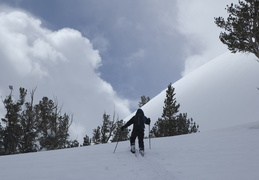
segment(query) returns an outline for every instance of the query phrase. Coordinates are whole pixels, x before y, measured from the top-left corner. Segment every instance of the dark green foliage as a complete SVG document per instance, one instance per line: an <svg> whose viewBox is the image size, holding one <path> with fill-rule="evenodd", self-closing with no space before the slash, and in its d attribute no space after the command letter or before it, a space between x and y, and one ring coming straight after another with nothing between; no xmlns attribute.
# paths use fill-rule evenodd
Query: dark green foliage
<svg viewBox="0 0 259 180"><path fill-rule="evenodd" d="M67 148L70 148L79 147L79 142L76 140L72 140L74 141L68 141L67 146Z"/></svg>
<svg viewBox="0 0 259 180"><path fill-rule="evenodd" d="M91 145L91 138L90 140L89 136L86 135L83 139L83 146L87 146Z"/></svg>
<svg viewBox="0 0 259 180"><path fill-rule="evenodd" d="M4 149L5 151L4 144L4 130L0 122L0 155L4 155L5 153L5 152Z"/></svg>
<svg viewBox="0 0 259 180"><path fill-rule="evenodd" d="M37 119L37 129L38 137L40 145L40 149L50 150L67 148L66 147L67 143L67 141L69 137L68 131L73 119L73 117L71 117L65 113L66 114L61 114L61 108L58 107L57 102L56 104L53 100L46 98L48 97L43 97L41 101L40 101L38 105L36 105Z"/></svg>
<svg viewBox="0 0 259 180"><path fill-rule="evenodd" d="M57 103L54 103L54 101L47 98L48 97L43 97L42 99L36 107L38 118L37 116L38 124L38 133L39 137L40 149L51 150L58 149L62 149L66 147L66 143L69 136L68 131L70 124L70 117L66 114L62 115L60 111L61 111L58 107Z"/></svg>
<svg viewBox="0 0 259 180"><path fill-rule="evenodd" d="M196 123L192 121L194 120L192 118L188 119L187 117L187 113L180 113L177 118L177 130L178 134L176 135L187 134L194 133L198 132L199 125L196 125Z"/></svg>
<svg viewBox="0 0 259 180"><path fill-rule="evenodd" d="M129 140L129 129L127 128L122 131L121 131L120 127L121 128L124 124L123 120L120 120L116 122L116 127L114 131L113 132L113 137L111 141L111 142L124 141Z"/></svg>
<svg viewBox="0 0 259 180"><path fill-rule="evenodd" d="M98 127L95 129L93 129L93 133L92 142L95 144L100 144L101 142L101 137L100 126L96 126Z"/></svg>
<svg viewBox="0 0 259 180"><path fill-rule="evenodd" d="M155 124L151 131L151 134L156 137L160 137L171 136L175 135L176 131L177 124L176 120L177 114L179 110L180 104L178 104L174 96L175 96L174 90L175 90L172 86L171 82L168 86L166 93L166 98L164 101L164 105L163 109L162 118L159 118Z"/></svg>
<svg viewBox="0 0 259 180"><path fill-rule="evenodd" d="M56 137L58 140L58 149L61 149L66 147L66 143L68 138L69 138L69 133L68 133L70 125L71 125L73 120L73 116L71 117L67 114L66 113L62 115L60 113L58 120L58 126L57 137Z"/></svg>
<svg viewBox="0 0 259 180"><path fill-rule="evenodd" d="M167 89L166 94L166 98L164 102L162 117L157 120L153 127L151 131L152 136L157 137L162 137L179 135L193 133L198 131L198 126L194 123L192 118L190 119L187 118L187 113L180 113L178 114L180 106L181 105L177 103L175 96L174 90L175 90L172 86L171 82Z"/></svg>
<svg viewBox="0 0 259 180"><path fill-rule="evenodd" d="M42 99L36 107L38 124L38 131L39 137L40 149L44 149L48 150L55 149L54 147L56 143L54 137L55 139L55 126L53 121L52 120L54 119L55 113L52 113L56 108L53 101L48 99L47 97L43 97Z"/></svg>
<svg viewBox="0 0 259 180"><path fill-rule="evenodd" d="M175 89L173 88L171 82L168 86L168 88L166 92L166 99L164 101L164 106L163 110L162 117L163 118L167 120L171 120L175 119L176 116L179 111L180 104L178 104L175 97L174 98L175 94L174 91Z"/></svg>
<svg viewBox="0 0 259 180"><path fill-rule="evenodd" d="M21 153L34 152L38 150L37 139L37 128L36 113L34 110L33 101L34 97L34 93L36 89L35 89L31 91L31 102L26 102L25 104L25 108L22 113L21 120L22 131L21 138L21 142L23 142L21 148Z"/></svg>
<svg viewBox="0 0 259 180"><path fill-rule="evenodd" d="M226 8L227 12L229 15L226 20L222 17L215 18L215 24L219 27L224 29L225 31L220 33L219 37L222 42L227 45L229 50L233 53L240 52L249 52L255 54L259 59L259 1L253 0L247 0L243 1L239 1L239 4L232 4Z"/></svg>
<svg viewBox="0 0 259 180"><path fill-rule="evenodd" d="M98 144L102 143L103 144L108 142L112 135L114 130L115 130L116 126L115 121L115 112L111 121L110 116L105 113L103 115L103 118L102 125L97 127L96 129L93 129L93 135L92 140L94 144Z"/></svg>
<svg viewBox="0 0 259 180"><path fill-rule="evenodd" d="M103 115L103 122L101 128L101 143L107 143L112 135L112 133L114 130L116 126L115 125L115 114L114 112L113 118L114 119L110 120L110 115L107 115L105 112Z"/></svg>
<svg viewBox="0 0 259 180"><path fill-rule="evenodd" d="M9 86L10 91L11 91L10 95L6 97L3 101L4 106L7 112L4 118L1 119L5 126L4 127L2 132L3 136L3 140L4 154L14 154L19 153L22 146L21 141L22 127L20 122L21 116L20 112L25 101L25 97L27 93L27 92L24 88L20 88L20 95L19 99L15 102L14 102L12 97L13 87Z"/></svg>
<svg viewBox="0 0 259 180"><path fill-rule="evenodd" d="M169 122L166 120L161 119L163 118L159 118L154 125L150 133L151 133L151 137L163 137L170 136L169 132L166 132L169 130L169 126L168 128L167 126Z"/></svg>
<svg viewBox="0 0 259 180"><path fill-rule="evenodd" d="M141 96L141 101L139 103L139 107L141 107L146 104L146 103L150 101L150 98L145 96Z"/></svg>
<svg viewBox="0 0 259 180"><path fill-rule="evenodd" d="M44 149L48 150L66 148L67 144L67 140L69 136L68 129L72 122L70 117L66 114L62 115L56 103L44 96L41 101L37 105L33 105L34 93L36 89L32 90L31 93L30 102L25 102L25 98L27 94L27 90L20 88L19 91L20 92L18 100L14 102L12 93L13 91L13 87L9 85L10 93L3 101L4 106L6 110L6 114L5 117L1 119L0 128L0 154L3 155L32 152L38 151L40 149Z"/></svg>

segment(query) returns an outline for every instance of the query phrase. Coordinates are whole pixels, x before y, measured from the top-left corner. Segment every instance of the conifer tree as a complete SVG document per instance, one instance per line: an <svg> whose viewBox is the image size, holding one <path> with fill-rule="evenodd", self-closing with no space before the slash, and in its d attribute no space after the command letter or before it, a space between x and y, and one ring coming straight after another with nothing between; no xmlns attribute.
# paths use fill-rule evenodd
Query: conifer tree
<svg viewBox="0 0 259 180"><path fill-rule="evenodd" d="M19 99L15 102L12 94L13 92L13 87L9 85L10 93L3 101L4 106L6 110L6 114L4 118L1 119L0 128L0 154L3 155L21 153L34 152L38 150L43 148L48 150L66 148L67 142L68 136L69 138L68 130L73 120L66 114L62 115L60 110L55 102L51 100L44 96L41 101L37 105L33 105L34 93L36 88L31 91L31 97L30 102L25 102L25 98L27 94L27 90L23 88L19 88Z"/></svg>
<svg viewBox="0 0 259 180"><path fill-rule="evenodd" d="M177 126L176 135L188 134L191 133L191 123L193 120L192 118L190 119L187 118L187 113L180 113L177 118Z"/></svg>
<svg viewBox="0 0 259 180"><path fill-rule="evenodd" d="M21 153L34 152L35 152L38 150L37 139L37 122L36 115L34 109L33 103L34 97L34 92L36 91L36 87L35 89L31 91L31 101L25 103L25 108L22 113L21 119L22 133L21 138L22 145L21 149Z"/></svg>
<svg viewBox="0 0 259 180"><path fill-rule="evenodd" d="M157 120L153 127L151 131L151 135L157 137L161 137L178 135L191 133L199 131L198 130L198 126L194 123L193 125L193 121L192 118L190 119L187 118L187 113L177 113L179 112L180 104L178 104L176 100L174 91L175 89L173 88L171 83L170 82L166 91L166 98L164 102L162 117Z"/></svg>
<svg viewBox="0 0 259 180"><path fill-rule="evenodd" d="M114 130L115 130L116 126L115 117L115 112L114 112L112 120L110 119L110 115L107 115L105 112L103 115L103 119L102 124L95 129L93 129L93 135L92 140L94 144L98 144L102 143L103 144L108 142L112 135Z"/></svg>
<svg viewBox="0 0 259 180"><path fill-rule="evenodd" d="M164 101L164 105L163 109L162 118L159 118L157 122L155 123L153 129L152 127L151 134L152 134L156 137L160 137L171 136L175 135L177 128L176 120L177 114L179 111L180 104L177 103L175 96L174 90L176 90L172 87L172 83L170 83L166 91L166 98Z"/></svg>
<svg viewBox="0 0 259 180"><path fill-rule="evenodd" d="M76 140L71 141L73 140L69 141L68 140L67 147L68 148L72 148L79 147L79 142Z"/></svg>
<svg viewBox="0 0 259 180"><path fill-rule="evenodd" d="M175 88L172 87L172 83L171 82L168 86L166 93L166 98L164 102L164 106L163 110L162 117L163 118L167 120L174 120L177 115L177 114L179 111L180 104L178 104L175 97L175 93L174 92Z"/></svg>
<svg viewBox="0 0 259 180"><path fill-rule="evenodd" d="M150 101L150 98L145 96L141 96L141 101L139 103L139 108L140 108L148 102Z"/></svg>
<svg viewBox="0 0 259 180"><path fill-rule="evenodd" d="M83 146L87 146L91 145L91 138L90 140L89 136L86 135L83 139Z"/></svg>
<svg viewBox="0 0 259 180"><path fill-rule="evenodd" d="M53 110L55 113L56 108L57 108L52 100L50 100L46 97L43 97L42 99L37 106L38 131L39 137L40 149L51 150L55 149L56 148L55 145L56 144L55 139L55 126L53 121L54 117L52 116L56 116L54 112L53 114Z"/></svg>
<svg viewBox="0 0 259 180"><path fill-rule="evenodd" d="M19 88L20 94L19 98L15 103L12 97L13 87L14 86L9 86L10 91L11 91L10 95L6 97L3 101L4 106L7 112L6 113L5 118L1 119L5 126L2 132L3 136L4 155L5 154L12 154L19 153L21 148L21 141L22 131L21 122L20 124L22 105L23 105L25 101L25 97L27 93L27 91L23 88Z"/></svg>
<svg viewBox="0 0 259 180"><path fill-rule="evenodd" d="M113 118L111 121L110 116L111 115L107 115L105 112L103 115L103 120L101 128L101 143L104 144L102 143L107 143L112 135L113 132L116 126L115 125L115 113L114 111Z"/></svg>
<svg viewBox="0 0 259 180"><path fill-rule="evenodd" d="M100 144L101 142L101 137L100 126L96 126L98 127L95 129L93 129L92 143L93 142L95 144Z"/></svg>
<svg viewBox="0 0 259 180"><path fill-rule="evenodd" d="M4 130L0 122L0 155L5 155L4 140Z"/></svg>
<svg viewBox="0 0 259 180"><path fill-rule="evenodd" d="M71 125L73 120L73 116L74 115L70 116L66 113L62 115L60 114L59 113L58 119L56 136L57 142L57 149L62 149L66 147L67 141L69 137L69 133L68 133L70 125ZM72 143L75 145L79 144L77 140L76 140ZM79 146L75 146L73 147L77 147Z"/></svg>
<svg viewBox="0 0 259 180"><path fill-rule="evenodd" d="M111 142L124 141L129 140L129 130L127 127L126 129L122 131L121 128L124 124L123 120L120 120L116 122L116 127L114 131L113 132L113 137L111 141Z"/></svg>
<svg viewBox="0 0 259 180"><path fill-rule="evenodd" d="M259 0L247 0L243 1L239 0L239 4L235 4L231 3L231 5L226 8L227 12L229 15L226 20L222 17L215 18L215 24L219 27L224 29L225 31L220 33L219 37L222 43L227 44L228 48L232 53L241 52L247 52L255 54L259 58Z"/></svg>
<svg viewBox="0 0 259 180"><path fill-rule="evenodd" d="M57 149L61 149L66 147L67 140L69 136L68 131L69 128L72 122L72 118L69 117L66 113L63 115L61 114L61 110L56 103L52 100L47 98L48 97L43 97L42 99L36 107L37 116L38 122L38 127L37 125L38 131L39 141L40 145L40 149L52 150Z"/></svg>

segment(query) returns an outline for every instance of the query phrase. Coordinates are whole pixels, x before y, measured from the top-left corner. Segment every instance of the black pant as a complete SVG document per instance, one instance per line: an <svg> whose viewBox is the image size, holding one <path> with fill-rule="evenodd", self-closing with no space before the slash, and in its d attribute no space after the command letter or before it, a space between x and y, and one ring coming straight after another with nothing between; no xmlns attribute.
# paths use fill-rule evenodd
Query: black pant
<svg viewBox="0 0 259 180"><path fill-rule="evenodd" d="M135 145L135 141L136 137L138 137L139 147L140 150L144 150L144 140L143 142L144 136L144 130L142 129L138 130L140 129L133 129L132 133L131 134L130 141L131 145Z"/></svg>

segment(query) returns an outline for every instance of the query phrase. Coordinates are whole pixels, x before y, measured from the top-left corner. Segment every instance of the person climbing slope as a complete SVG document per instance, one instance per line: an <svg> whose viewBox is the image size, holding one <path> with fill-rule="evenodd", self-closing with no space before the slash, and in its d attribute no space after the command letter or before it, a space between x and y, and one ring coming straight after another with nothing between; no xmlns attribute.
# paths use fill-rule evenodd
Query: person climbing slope
<svg viewBox="0 0 259 180"><path fill-rule="evenodd" d="M144 142L143 140L144 138L145 124L150 125L151 120L145 116L143 111L142 109L138 109L135 115L123 126L121 128L122 131L128 127L129 126L133 124L133 128L130 139L131 151L133 153L135 153L135 143L136 137L138 137L139 149L139 151L143 157L144 153Z"/></svg>

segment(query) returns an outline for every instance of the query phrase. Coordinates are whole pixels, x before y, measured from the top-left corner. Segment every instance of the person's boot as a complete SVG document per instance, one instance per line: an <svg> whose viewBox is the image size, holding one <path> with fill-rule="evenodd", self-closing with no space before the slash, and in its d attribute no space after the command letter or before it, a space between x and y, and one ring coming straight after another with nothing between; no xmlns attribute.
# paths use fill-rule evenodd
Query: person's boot
<svg viewBox="0 0 259 180"><path fill-rule="evenodd" d="M135 153L135 145L131 145L131 152L134 153Z"/></svg>

